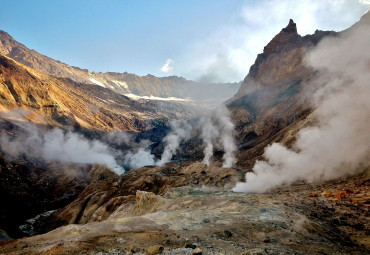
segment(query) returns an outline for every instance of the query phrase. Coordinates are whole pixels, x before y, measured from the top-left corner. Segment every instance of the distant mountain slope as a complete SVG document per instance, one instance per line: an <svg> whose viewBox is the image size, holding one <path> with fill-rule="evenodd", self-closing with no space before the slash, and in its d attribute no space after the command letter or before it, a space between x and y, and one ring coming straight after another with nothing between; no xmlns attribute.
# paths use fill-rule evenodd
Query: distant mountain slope
<svg viewBox="0 0 370 255"><path fill-rule="evenodd" d="M84 82L88 80L88 71L76 67L72 67L41 54L33 50L28 49L27 47L13 39L9 34L3 31L0 31L0 53L9 57L27 66L40 71L41 72L58 77L67 77L72 79L77 82Z"/></svg>
<svg viewBox="0 0 370 255"><path fill-rule="evenodd" d="M153 96L167 98L167 97L188 98L195 100L225 100L233 96L240 87L240 83L202 83L186 80L185 78L176 76L162 77L156 77L152 75L140 76L128 73L117 73L109 72L107 73L92 73L91 76L97 81L106 87L114 90L117 92L130 96L130 94L142 96Z"/></svg>
<svg viewBox="0 0 370 255"><path fill-rule="evenodd" d="M0 55L0 108L1 112L7 112L19 108L32 111L37 114L28 114L28 119L34 122L45 123L60 126L80 126L87 129L94 130L108 131L113 129L129 131L137 131L150 129L155 121L166 121L170 119L186 118L190 112L179 102L136 101L105 88L75 82L69 79L60 79L47 75L18 63L6 56Z"/></svg>
<svg viewBox="0 0 370 255"><path fill-rule="evenodd" d="M225 84L221 83L199 83L187 80L181 77L173 76L160 78L152 75L140 76L128 73L94 73L87 70L65 64L43 55L33 50L28 49L27 47L13 39L10 35L3 31L0 31L0 53L13 59L27 66L49 75L62 78L68 78L79 83L92 84L108 88L118 93L127 95L136 98L135 96L151 96L167 98L168 97L191 98L198 100L225 100L233 96L239 88L240 83L229 83Z"/></svg>

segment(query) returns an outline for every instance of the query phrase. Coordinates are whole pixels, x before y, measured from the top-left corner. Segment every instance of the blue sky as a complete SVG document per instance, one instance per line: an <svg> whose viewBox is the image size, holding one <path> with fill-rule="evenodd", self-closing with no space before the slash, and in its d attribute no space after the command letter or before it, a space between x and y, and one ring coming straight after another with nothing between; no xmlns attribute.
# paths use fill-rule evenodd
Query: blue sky
<svg viewBox="0 0 370 255"><path fill-rule="evenodd" d="M266 43L287 24L290 18L294 19L301 34L312 33L317 28L325 30L340 30L346 28L358 20L369 8L369 1L365 0L278 0L243 1L239 0L149 0L145 1L137 0L128 1L120 0L81 0L77 1L67 0L42 1L38 0L1 0L0 17L0 28L28 47L65 63L98 72L102 71L129 72L141 75L152 74L159 76L180 75L187 78L214 81L239 81L246 75L257 54L261 52ZM164 66L167 60L168 65Z"/></svg>

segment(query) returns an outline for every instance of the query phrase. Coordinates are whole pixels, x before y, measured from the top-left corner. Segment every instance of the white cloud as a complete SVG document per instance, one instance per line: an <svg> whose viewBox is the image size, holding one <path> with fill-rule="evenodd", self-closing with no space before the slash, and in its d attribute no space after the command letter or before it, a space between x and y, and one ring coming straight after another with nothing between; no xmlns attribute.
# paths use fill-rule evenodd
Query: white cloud
<svg viewBox="0 0 370 255"><path fill-rule="evenodd" d="M370 8L370 0L302 0L298 1L288 0L266 0L264 1L255 1L247 2L239 12L231 14L238 16L238 21L233 25L221 27L217 32L211 35L207 40L196 43L177 61L176 69L184 76L193 79L202 79L205 77L210 81L240 81L247 75L250 67L254 62L258 53L262 53L264 46L283 28L288 24L290 17L297 23L298 33L302 35L310 34L314 33L316 29L323 30L334 30L338 31L346 29L359 20L362 15Z"/></svg>
<svg viewBox="0 0 370 255"><path fill-rule="evenodd" d="M364 5L370 5L370 0L359 0L359 4L360 3Z"/></svg>
<svg viewBox="0 0 370 255"><path fill-rule="evenodd" d="M167 59L165 63L160 69L162 72L166 73L170 72L173 68L172 64L174 64L174 61L170 59Z"/></svg>

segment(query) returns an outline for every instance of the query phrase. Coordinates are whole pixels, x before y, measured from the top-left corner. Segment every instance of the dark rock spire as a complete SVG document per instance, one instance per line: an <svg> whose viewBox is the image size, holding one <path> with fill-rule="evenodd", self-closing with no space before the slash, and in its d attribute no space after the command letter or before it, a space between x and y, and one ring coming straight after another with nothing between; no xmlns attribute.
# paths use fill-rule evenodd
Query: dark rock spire
<svg viewBox="0 0 370 255"><path fill-rule="evenodd" d="M297 29L296 24L291 18L289 21L289 23L286 28L282 29L282 32L291 33L297 33Z"/></svg>
<svg viewBox="0 0 370 255"><path fill-rule="evenodd" d="M280 33L275 36L268 44L264 49L264 53L269 53L278 52L286 50L288 50L293 47L296 47L298 43L299 44L301 40L301 36L297 33L297 28L296 24L291 18L288 25L280 31Z"/></svg>

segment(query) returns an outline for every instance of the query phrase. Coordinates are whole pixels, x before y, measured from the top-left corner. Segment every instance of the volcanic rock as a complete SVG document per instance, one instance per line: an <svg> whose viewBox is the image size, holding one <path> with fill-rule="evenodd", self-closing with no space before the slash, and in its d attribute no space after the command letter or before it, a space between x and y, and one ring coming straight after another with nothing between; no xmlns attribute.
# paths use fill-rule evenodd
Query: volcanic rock
<svg viewBox="0 0 370 255"><path fill-rule="evenodd" d="M146 254L149 255L161 254L163 252L164 248L161 246L159 246L155 245L157 246L152 246L147 249Z"/></svg>

